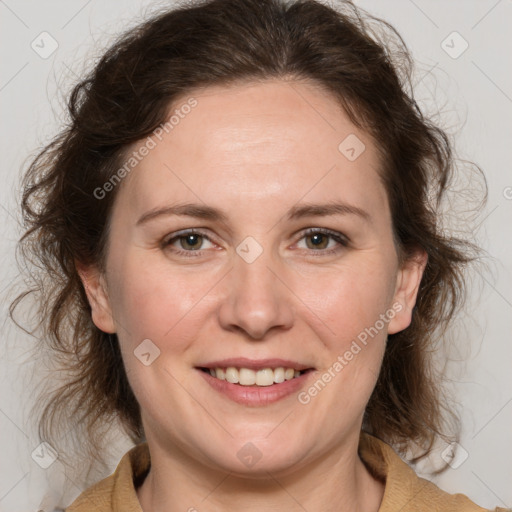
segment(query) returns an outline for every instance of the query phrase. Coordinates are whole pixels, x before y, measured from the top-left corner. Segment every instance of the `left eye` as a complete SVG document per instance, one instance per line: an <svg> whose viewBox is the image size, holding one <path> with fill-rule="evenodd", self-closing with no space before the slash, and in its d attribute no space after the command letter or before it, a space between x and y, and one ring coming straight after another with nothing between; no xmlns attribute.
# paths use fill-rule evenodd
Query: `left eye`
<svg viewBox="0 0 512 512"><path fill-rule="evenodd" d="M347 246L348 242L346 238L340 233L327 230L312 229L303 234L301 241L306 240L306 245L305 249L311 249L315 251L324 251L328 252L335 251L337 243L338 245ZM333 242L330 246L329 242Z"/></svg>

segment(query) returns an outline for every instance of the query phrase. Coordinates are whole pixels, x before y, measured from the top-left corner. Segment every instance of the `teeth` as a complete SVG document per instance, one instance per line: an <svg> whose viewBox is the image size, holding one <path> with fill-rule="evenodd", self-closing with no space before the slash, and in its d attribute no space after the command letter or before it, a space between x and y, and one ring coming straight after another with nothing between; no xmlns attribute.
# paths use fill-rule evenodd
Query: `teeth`
<svg viewBox="0 0 512 512"><path fill-rule="evenodd" d="M274 382L276 383L280 383L284 382L285 378L285 372L284 368L280 367L279 367L274 370Z"/></svg>
<svg viewBox="0 0 512 512"><path fill-rule="evenodd" d="M256 384L256 372L250 369L245 368L241 368L238 370L239 378L239 384L247 386Z"/></svg>
<svg viewBox="0 0 512 512"><path fill-rule="evenodd" d="M254 385L261 386L269 386L275 383L281 383L286 380L290 380L301 375L301 372L292 368L279 367L274 369L270 368L266 368L255 371L247 368L241 368L229 367L225 369L221 368L209 369L209 374L221 380L225 380L231 383L246 386L250 386Z"/></svg>
<svg viewBox="0 0 512 512"><path fill-rule="evenodd" d="M225 373L225 380L226 380L231 383L238 383L239 381L239 372L236 368L232 367L227 367Z"/></svg>
<svg viewBox="0 0 512 512"><path fill-rule="evenodd" d="M269 368L265 368L267 369L262 369L257 371L255 375L255 384L259 386L268 386L274 384L274 371Z"/></svg>

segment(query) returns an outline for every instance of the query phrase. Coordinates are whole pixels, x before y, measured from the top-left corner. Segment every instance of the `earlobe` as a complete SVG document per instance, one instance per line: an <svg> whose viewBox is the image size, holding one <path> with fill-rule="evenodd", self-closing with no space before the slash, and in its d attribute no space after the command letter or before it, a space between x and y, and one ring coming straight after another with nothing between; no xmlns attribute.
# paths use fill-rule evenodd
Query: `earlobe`
<svg viewBox="0 0 512 512"><path fill-rule="evenodd" d="M96 267L87 267L75 262L75 266L82 282L91 308L91 314L94 324L101 330L108 333L116 333L115 324L113 320L112 310L104 276Z"/></svg>
<svg viewBox="0 0 512 512"><path fill-rule="evenodd" d="M393 319L389 322L388 329L388 334L394 334L407 328L411 322L413 309L416 303L419 288L428 259L427 253L422 249L418 249L415 253L406 260L398 272L395 292L393 304L399 304L401 308L395 307L398 311Z"/></svg>

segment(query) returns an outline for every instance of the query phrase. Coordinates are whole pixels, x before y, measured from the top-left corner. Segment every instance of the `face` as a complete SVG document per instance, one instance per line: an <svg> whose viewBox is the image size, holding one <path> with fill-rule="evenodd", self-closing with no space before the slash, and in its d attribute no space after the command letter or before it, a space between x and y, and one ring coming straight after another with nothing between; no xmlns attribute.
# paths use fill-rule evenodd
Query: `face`
<svg viewBox="0 0 512 512"><path fill-rule="evenodd" d="M399 266L386 191L379 175L380 160L373 140L353 125L331 96L309 83L270 81L264 83L205 88L177 102L173 109L196 102L193 108L182 108L171 129L157 137L148 152L141 150L147 139L129 150L146 154L120 186L113 210L105 274L83 269L95 324L104 331L117 332L129 381L140 404L147 441L187 460L232 472L287 471L323 457L337 457L349 441L358 439L364 410L378 376L388 334L407 327L425 260L420 257ZM259 459L257 464L248 463L252 455Z"/></svg>

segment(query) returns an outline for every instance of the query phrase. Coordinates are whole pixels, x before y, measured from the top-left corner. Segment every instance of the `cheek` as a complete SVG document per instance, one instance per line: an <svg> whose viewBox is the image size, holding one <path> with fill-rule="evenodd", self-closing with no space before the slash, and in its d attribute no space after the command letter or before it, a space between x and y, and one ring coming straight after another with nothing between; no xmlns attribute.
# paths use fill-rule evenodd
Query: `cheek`
<svg viewBox="0 0 512 512"><path fill-rule="evenodd" d="M119 267L116 282L114 302L121 350L129 382L139 403L145 411L151 411L150 415L157 417L163 411L173 408L178 411L182 404L181 392L168 392L172 389L182 389L176 382L185 383L188 376L186 369L193 361L188 359L189 350L200 337L205 315L205 308L209 304L207 292L215 283L206 274L191 272L186 274L169 271L169 266L155 265L133 261Z"/></svg>
<svg viewBox="0 0 512 512"><path fill-rule="evenodd" d="M318 273L310 278L306 277L307 286L302 286L304 302L315 312L322 321L328 338L332 340L333 348L343 349L346 344L370 327L374 326L377 320L390 309L394 292L395 280L392 267L384 261L374 261L376 258L369 258L366 262L362 257L355 255L351 262L348 258L346 263L335 270L330 270L324 274ZM388 322L383 329L379 322L379 331L386 331ZM353 261L360 257L359 261Z"/></svg>
<svg viewBox="0 0 512 512"><path fill-rule="evenodd" d="M388 302L390 285L385 280L363 279L353 273L347 272L329 280L315 309L321 317L323 334L320 338L324 347L319 348L319 354L323 351L322 364L309 387L304 390L298 398L300 403L310 407L311 416L321 422L331 425L329 432L335 436L343 426L360 418L372 393L379 374L386 345L387 327L393 315ZM343 416L330 414L334 410L343 412ZM318 296L318 289L310 295Z"/></svg>
<svg viewBox="0 0 512 512"><path fill-rule="evenodd" d="M135 259L128 261L119 267L114 279L116 283L113 301L114 314L125 342L132 350L145 339L150 339L163 351L178 351L189 345L196 335L202 324L201 319L204 314L204 308L208 303L208 292L216 280L208 273L200 273L190 270L186 272L170 272L170 265L150 264Z"/></svg>
<svg viewBox="0 0 512 512"><path fill-rule="evenodd" d="M374 258L370 258L366 261L360 256L359 261L347 261L347 265L322 277L310 280L308 289L309 293L303 302L311 306L311 310L318 312L321 321L325 354L317 379L303 397L304 402L316 400L315 396L322 394L323 398L317 401L317 408L326 400L355 417L361 414L372 392L379 373L384 352L388 326L395 313L391 305L394 289L394 277L392 263ZM330 390L324 393L324 387Z"/></svg>

